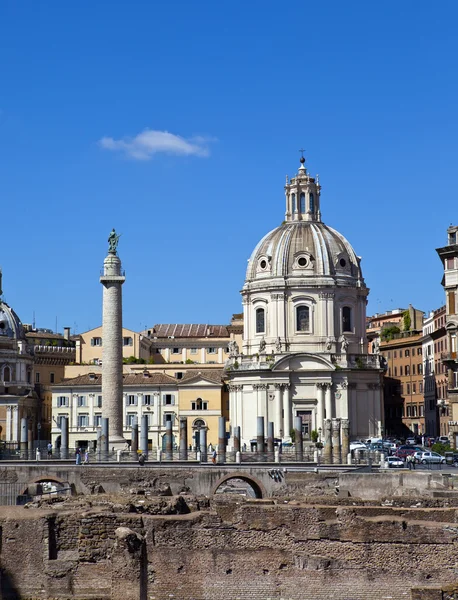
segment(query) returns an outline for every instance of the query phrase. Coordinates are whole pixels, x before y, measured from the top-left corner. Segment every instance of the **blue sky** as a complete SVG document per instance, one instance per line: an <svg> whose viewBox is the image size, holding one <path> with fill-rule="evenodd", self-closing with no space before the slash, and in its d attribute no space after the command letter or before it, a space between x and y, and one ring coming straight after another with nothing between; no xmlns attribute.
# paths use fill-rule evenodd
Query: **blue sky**
<svg viewBox="0 0 458 600"><path fill-rule="evenodd" d="M383 0L287 0L208 0L153 2L146 0L102 0L82 2L4 0L0 5L0 202L2 218L0 249L4 297L25 322L31 322L35 311L36 326L62 329L66 324L80 332L100 324L102 288L98 280L112 226L122 233L119 251L127 277L124 287L124 325L137 330L157 322L228 323L232 313L241 311L240 294L248 257L260 238L284 219L284 177L297 171L300 148L304 146L310 171L321 175L323 221L345 234L363 260L363 272L370 289L368 314L412 304L426 311L443 305L442 267L434 249L445 244L447 226L458 223L457 198L458 103L457 48L458 3L454 0Z"/></svg>

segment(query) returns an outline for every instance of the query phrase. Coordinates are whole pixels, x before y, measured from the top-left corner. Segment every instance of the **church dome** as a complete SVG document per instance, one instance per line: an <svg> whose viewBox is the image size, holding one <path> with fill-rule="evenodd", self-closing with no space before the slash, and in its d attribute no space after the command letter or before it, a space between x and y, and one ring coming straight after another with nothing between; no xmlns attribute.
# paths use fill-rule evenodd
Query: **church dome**
<svg viewBox="0 0 458 600"><path fill-rule="evenodd" d="M285 185L286 201L285 222L265 236L255 248L249 260L246 275L246 283L278 278L330 278L342 285L364 285L359 258L344 236L321 221L320 198L321 188L318 177L314 178L309 175L301 158L301 165L296 176L289 181L288 177Z"/></svg>
<svg viewBox="0 0 458 600"><path fill-rule="evenodd" d="M16 339L22 339L24 336L23 328L19 318L15 312L5 303L0 301L0 339L4 337Z"/></svg>
<svg viewBox="0 0 458 600"><path fill-rule="evenodd" d="M352 247L345 237L335 230L321 222L297 221L295 222L286 222L267 234L258 244L249 259L246 276L246 281L262 280L268 278L283 277L303 277L326 276L348 279L362 280L360 262Z"/></svg>

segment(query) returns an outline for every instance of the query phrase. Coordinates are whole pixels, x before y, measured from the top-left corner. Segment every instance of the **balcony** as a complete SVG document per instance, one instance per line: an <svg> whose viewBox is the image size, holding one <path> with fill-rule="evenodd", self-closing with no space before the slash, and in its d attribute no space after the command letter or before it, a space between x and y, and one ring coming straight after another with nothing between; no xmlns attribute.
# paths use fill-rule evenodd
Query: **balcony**
<svg viewBox="0 0 458 600"><path fill-rule="evenodd" d="M49 353L56 354L61 353L67 355L76 353L75 347L44 345L35 345L33 348L35 354Z"/></svg>
<svg viewBox="0 0 458 600"><path fill-rule="evenodd" d="M458 362L457 358L457 354L458 353L449 351L447 352L441 352L440 357L441 357L441 361L446 364L450 363L452 364Z"/></svg>
<svg viewBox="0 0 458 600"><path fill-rule="evenodd" d="M286 356L300 355L300 353L295 353L291 354L265 354L250 356L246 356L230 357L225 364L225 370L238 372L245 371L271 370L277 361ZM378 354L347 354L349 355L331 354L331 361L336 367L354 369L374 369L376 370L385 369L385 362L383 357ZM325 359L328 355L324 354Z"/></svg>

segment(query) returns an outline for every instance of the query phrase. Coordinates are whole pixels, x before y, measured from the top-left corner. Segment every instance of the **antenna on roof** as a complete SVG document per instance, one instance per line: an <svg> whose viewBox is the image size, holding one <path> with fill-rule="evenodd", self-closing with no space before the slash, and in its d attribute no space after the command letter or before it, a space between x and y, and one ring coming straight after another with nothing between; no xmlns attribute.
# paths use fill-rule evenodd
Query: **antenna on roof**
<svg viewBox="0 0 458 600"><path fill-rule="evenodd" d="M33 322L32 324L34 330L35 328L35 311L33 311Z"/></svg>

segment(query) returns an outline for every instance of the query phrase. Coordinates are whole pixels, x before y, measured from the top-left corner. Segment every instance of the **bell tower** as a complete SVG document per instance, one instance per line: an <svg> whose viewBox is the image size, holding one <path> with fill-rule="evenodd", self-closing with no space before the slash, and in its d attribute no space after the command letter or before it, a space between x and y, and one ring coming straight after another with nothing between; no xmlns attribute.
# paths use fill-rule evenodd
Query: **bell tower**
<svg viewBox="0 0 458 600"><path fill-rule="evenodd" d="M285 219L287 222L308 221L321 222L320 201L320 196L321 188L318 175L314 178L310 176L305 165L305 157L301 156L300 161L301 165L298 170L296 176L290 179L286 177L285 193L286 199L286 206Z"/></svg>

